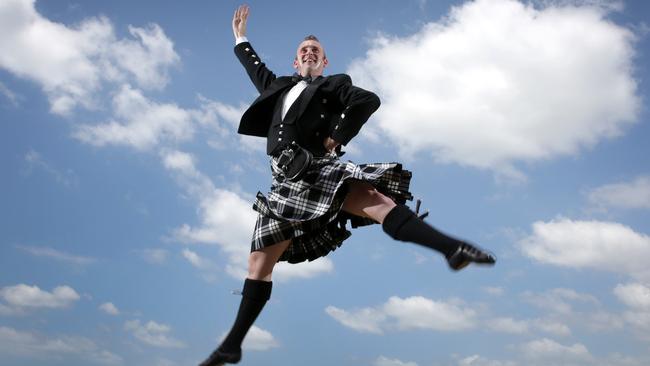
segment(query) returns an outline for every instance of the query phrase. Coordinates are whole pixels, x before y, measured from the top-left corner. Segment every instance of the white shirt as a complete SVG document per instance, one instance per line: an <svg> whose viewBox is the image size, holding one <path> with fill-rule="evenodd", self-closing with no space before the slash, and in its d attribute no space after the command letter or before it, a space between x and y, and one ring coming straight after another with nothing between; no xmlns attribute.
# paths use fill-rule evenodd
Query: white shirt
<svg viewBox="0 0 650 366"><path fill-rule="evenodd" d="M300 81L284 96L283 101L282 113L281 116L283 121L288 111L293 104L308 85L308 83L304 81ZM248 42L248 38L244 36L242 37L236 37L236 45L244 42Z"/></svg>

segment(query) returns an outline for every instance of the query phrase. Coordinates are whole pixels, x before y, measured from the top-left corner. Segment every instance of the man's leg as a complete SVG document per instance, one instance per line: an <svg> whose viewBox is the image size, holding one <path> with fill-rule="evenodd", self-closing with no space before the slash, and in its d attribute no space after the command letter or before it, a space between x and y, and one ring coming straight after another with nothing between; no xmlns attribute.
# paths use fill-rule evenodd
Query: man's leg
<svg viewBox="0 0 650 366"><path fill-rule="evenodd" d="M384 231L395 240L413 242L441 252L446 258L451 268L458 271L472 262L492 264L496 261L493 257L468 243L449 236L437 230L422 220L405 205L396 204L389 198L379 192L369 183L351 180L348 193L343 205L343 210L355 215L372 218L382 224Z"/></svg>
<svg viewBox="0 0 650 366"><path fill-rule="evenodd" d="M237 363L241 357L241 345L246 334L260 313L270 297L272 285L271 279L274 266L282 254L290 244L291 240L286 240L251 253L249 257L249 275L245 281L242 293L242 298L236 319L229 333L219 347L199 366L214 366L226 363Z"/></svg>

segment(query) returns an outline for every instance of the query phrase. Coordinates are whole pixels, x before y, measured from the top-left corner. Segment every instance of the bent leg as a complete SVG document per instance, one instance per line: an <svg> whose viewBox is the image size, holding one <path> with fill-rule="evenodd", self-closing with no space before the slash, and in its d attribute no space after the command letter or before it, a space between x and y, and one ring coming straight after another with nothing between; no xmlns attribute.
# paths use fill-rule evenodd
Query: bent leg
<svg viewBox="0 0 650 366"><path fill-rule="evenodd" d="M291 243L291 239L289 239L269 246L250 253L249 258L249 270L248 279L257 280L271 281L272 273L274 267L278 260Z"/></svg>
<svg viewBox="0 0 650 366"><path fill-rule="evenodd" d="M390 198L377 191L370 183L354 180L349 182L349 190L343 204L342 209L347 212L358 216L370 218L382 224L384 219L388 213L396 206L395 202Z"/></svg>

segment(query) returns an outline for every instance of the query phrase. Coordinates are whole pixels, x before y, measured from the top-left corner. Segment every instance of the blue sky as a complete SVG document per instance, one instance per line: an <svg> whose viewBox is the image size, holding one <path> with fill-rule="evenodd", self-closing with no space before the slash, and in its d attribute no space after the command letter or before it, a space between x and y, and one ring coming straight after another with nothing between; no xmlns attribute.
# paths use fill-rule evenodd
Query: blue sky
<svg viewBox="0 0 650 366"><path fill-rule="evenodd" d="M439 255L414 245L391 241L378 226L358 228L340 250L317 262L276 268L273 296L246 341L243 365L283 364L399 366L468 365L648 365L650 336L650 192L648 86L648 5L641 1L535 1L493 0L439 2L413 1L251 2L248 37L265 63L278 74L290 74L295 46L307 33L319 36L331 61L325 73L349 73L355 83L379 94L383 105L348 147L344 158L357 162L399 161L414 172L411 191L422 200L432 225L493 250L499 258L496 268L471 267L453 274ZM268 192L271 179L263 140L236 135L238 119L257 93L233 54L232 15L239 3L231 1L198 1L182 3L4 0L0 6L0 159L3 175L0 184L0 365L195 365L209 353L232 324L240 298L230 292L241 288L255 215L251 207L256 191Z"/></svg>

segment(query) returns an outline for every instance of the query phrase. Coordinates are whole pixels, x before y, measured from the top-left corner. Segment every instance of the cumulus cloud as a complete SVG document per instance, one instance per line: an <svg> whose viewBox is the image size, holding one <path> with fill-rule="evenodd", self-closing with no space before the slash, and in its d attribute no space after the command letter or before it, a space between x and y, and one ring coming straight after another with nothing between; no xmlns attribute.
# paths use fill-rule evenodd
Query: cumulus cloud
<svg viewBox="0 0 650 366"><path fill-rule="evenodd" d="M572 289L564 288L556 288L540 293L536 293L529 291L524 292L521 296L523 300L533 305L542 309L548 310L554 313L564 315L569 315L573 314L573 303L591 304L595 305L599 304L598 300L590 294L580 293Z"/></svg>
<svg viewBox="0 0 650 366"><path fill-rule="evenodd" d="M17 330L13 328L4 326L0 326L0 354L4 357L11 356L29 359L46 359L54 357L59 358L66 357L83 359L86 363L106 365L119 365L123 364L122 358L115 354L100 348L91 340L83 337L60 336L52 337L24 331Z"/></svg>
<svg viewBox="0 0 650 366"><path fill-rule="evenodd" d="M118 315L121 313L118 309L114 304L110 302L107 302L100 305L99 308L101 310L107 314L112 315Z"/></svg>
<svg viewBox="0 0 650 366"><path fill-rule="evenodd" d="M91 17L74 26L69 26L49 20L37 12L34 0L7 0L0 3L0 48L13 51L0 53L0 66L17 76L32 80L40 85L49 98L52 112L66 115L79 105L88 108L96 108L95 96L102 88L104 83L120 83L126 80L135 80L141 88L158 89L164 87L168 80L168 68L178 64L180 59L173 48L173 44L158 25L150 24L145 27L128 26L132 38L117 39L112 23L105 17Z"/></svg>
<svg viewBox="0 0 650 366"><path fill-rule="evenodd" d="M95 262L96 259L89 257L80 256L67 253L52 248L46 247L42 247L20 246L20 245L16 247L23 250L32 255L40 257L44 257L59 261L70 264L77 265L87 265Z"/></svg>
<svg viewBox="0 0 650 366"><path fill-rule="evenodd" d="M529 327L528 322L521 320L516 320L512 318L508 317L501 317L488 320L487 323L488 328L494 331L507 333L518 334L523 334L529 332Z"/></svg>
<svg viewBox="0 0 650 366"><path fill-rule="evenodd" d="M81 298L75 290L68 286L60 286L56 287L50 292L42 290L37 286L31 286L23 284L5 287L0 290L0 296L6 303L5 307L10 309L12 308L18 310L33 308L65 308L70 306Z"/></svg>
<svg viewBox="0 0 650 366"><path fill-rule="evenodd" d="M650 209L650 176L640 176L630 182L621 182L605 185L591 190L587 195L591 204L601 208L643 209Z"/></svg>
<svg viewBox="0 0 650 366"><path fill-rule="evenodd" d="M519 242L520 247L524 254L540 262L574 268L590 268L626 274L636 278L650 278L650 270L647 266L646 259L650 257L650 237L644 234L636 232L627 226L613 222L572 220L567 218L560 218L547 222L538 221L533 224L533 233Z"/></svg>
<svg viewBox="0 0 650 366"><path fill-rule="evenodd" d="M491 360L481 356L477 355L473 355L471 356L465 357L459 360L458 366L516 366L517 363L510 361L505 361Z"/></svg>
<svg viewBox="0 0 650 366"><path fill-rule="evenodd" d="M124 326L125 330L130 331L135 338L146 344L157 347L164 348L181 348L186 347L184 343L170 336L171 328L167 325L157 323L153 321L150 321L145 324L141 324L139 320L132 320L126 322Z"/></svg>
<svg viewBox="0 0 650 366"><path fill-rule="evenodd" d="M78 126L73 136L81 141L95 146L116 145L128 146L141 150L148 150L163 142L176 143L190 140L194 133L194 128L191 112L170 103L158 103L145 97L140 90L133 88L129 85L123 85L113 98L113 111L115 119L107 122L95 125L86 124Z"/></svg>
<svg viewBox="0 0 650 366"><path fill-rule="evenodd" d="M527 358L549 360L549 362L555 361L556 362L561 361L559 364L563 362L568 363L572 361L584 361L591 360L593 357L585 346L579 342L569 346L563 345L553 340L547 338L543 338L528 342L522 345L521 350Z"/></svg>
<svg viewBox="0 0 650 366"><path fill-rule="evenodd" d="M261 351L265 351L270 349L279 347L280 345L273 335L268 331L263 329L256 326L252 326L245 338L242 344L242 348L245 350Z"/></svg>
<svg viewBox="0 0 650 366"><path fill-rule="evenodd" d="M438 162L453 163L491 170L515 178L524 178L514 165L518 162L530 162L575 154L605 139L621 135L628 125L637 121L640 107L637 84L632 74L635 36L631 31L607 19L609 7L553 2L538 7L513 0L476 0L454 7L441 21L425 24L419 32L405 37L397 37L381 34L374 38L365 56L352 62L348 70L357 84L377 92L382 99L382 106L368 127L389 136L403 154L428 153Z"/></svg>
<svg viewBox="0 0 650 366"><path fill-rule="evenodd" d="M488 319L486 322L487 329L496 332L515 334L526 334L534 330L542 331L542 332L560 336L568 336L571 332L570 328L565 324L549 319L527 319L519 320L509 317L496 317L498 318Z"/></svg>
<svg viewBox="0 0 650 366"><path fill-rule="evenodd" d="M413 362L405 362L398 359L390 359L384 356L379 356L375 361L373 365L376 366L417 366L417 363Z"/></svg>
<svg viewBox="0 0 650 366"><path fill-rule="evenodd" d="M394 329L400 330L425 329L440 331L459 331L473 328L476 324L476 312L459 301L437 301L419 296L404 298L393 296L385 303L376 307L370 307L348 311L334 306L329 306L324 310L330 316L343 325L359 332L382 334L387 330Z"/></svg>
<svg viewBox="0 0 650 366"><path fill-rule="evenodd" d="M618 284L614 290L615 295L624 303L629 306L634 308L643 309L650 311L650 287L640 283L631 283L626 285Z"/></svg>

